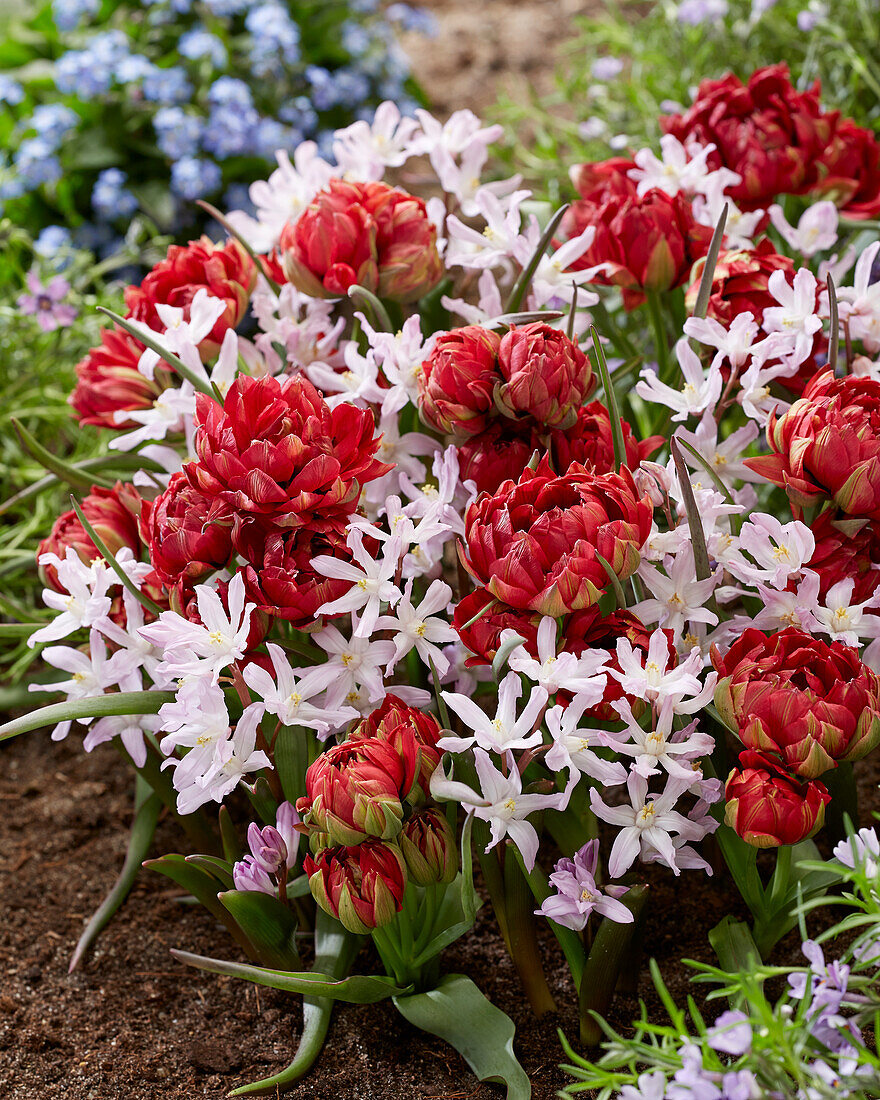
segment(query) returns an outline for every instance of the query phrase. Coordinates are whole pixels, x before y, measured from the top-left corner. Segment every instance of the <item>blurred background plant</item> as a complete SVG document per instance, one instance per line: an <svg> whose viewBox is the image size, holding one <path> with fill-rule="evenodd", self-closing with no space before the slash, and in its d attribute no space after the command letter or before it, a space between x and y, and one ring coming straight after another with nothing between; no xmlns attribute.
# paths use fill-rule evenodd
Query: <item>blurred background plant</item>
<svg viewBox="0 0 880 1100"><path fill-rule="evenodd" d="M400 2L381 10L379 0L57 0L9 0L0 8L0 212L36 236L45 228L72 230L74 242L105 257L115 252L133 220L149 218L159 231L191 236L205 221L194 201L205 197L227 208L247 206L247 183L264 177L278 150L289 150L308 137L326 152L333 131L361 117L371 117L377 103L391 98L405 111L420 96L395 37L397 29L430 30L430 17Z"/></svg>
<svg viewBox="0 0 880 1100"><path fill-rule="evenodd" d="M494 118L506 126L507 145L500 153L506 167L520 171L553 203L569 197L569 182L559 166L598 161L633 148L658 144L660 115L679 112L690 103L701 79L717 79L729 70L744 80L759 67L785 60L799 89L821 79L823 105L876 129L880 115L880 33L876 2L857 0L834 4L821 0L666 0L651 4L630 0L600 4L602 14L578 20L580 32L566 45L553 94L515 101L502 97Z"/></svg>
<svg viewBox="0 0 880 1100"><path fill-rule="evenodd" d="M107 444L96 430L79 427L67 401L76 381L76 364L98 343L106 321L96 308L123 309L123 287L140 265L152 265L164 256L169 239L155 237L145 241L133 227L112 256L98 262L94 254L71 244L69 235L55 228L43 231L36 239L9 218L0 219L0 390L4 401L0 417L0 614L33 622L43 614L34 550L59 514L69 509L74 466L81 469L81 484L102 478L99 469ZM0 710L6 710L27 688L15 685L37 655L9 637L3 651L4 686L0 687ZM49 472L35 456L34 447L46 447L63 476Z"/></svg>

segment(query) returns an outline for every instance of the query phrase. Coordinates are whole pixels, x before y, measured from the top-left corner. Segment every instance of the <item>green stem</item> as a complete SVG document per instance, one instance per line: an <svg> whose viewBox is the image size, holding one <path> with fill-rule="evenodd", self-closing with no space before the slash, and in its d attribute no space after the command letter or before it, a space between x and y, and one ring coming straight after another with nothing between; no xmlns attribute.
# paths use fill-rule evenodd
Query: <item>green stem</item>
<svg viewBox="0 0 880 1100"><path fill-rule="evenodd" d="M670 353L668 338L660 295L656 292L648 291L646 295L646 302L654 338L655 348L658 367L658 378L667 385L671 384L674 370Z"/></svg>
<svg viewBox="0 0 880 1100"><path fill-rule="evenodd" d="M556 1010L556 1005L545 976L538 943L534 913L534 900L530 886L516 859L508 853L504 861L504 888L507 931L507 947L533 1011L537 1018Z"/></svg>
<svg viewBox="0 0 880 1100"><path fill-rule="evenodd" d="M821 779L831 795L831 800L826 807L825 816L825 828L830 840L836 843L847 838L844 816L848 816L854 830L859 828L858 794L851 762L840 762L836 768L825 773Z"/></svg>

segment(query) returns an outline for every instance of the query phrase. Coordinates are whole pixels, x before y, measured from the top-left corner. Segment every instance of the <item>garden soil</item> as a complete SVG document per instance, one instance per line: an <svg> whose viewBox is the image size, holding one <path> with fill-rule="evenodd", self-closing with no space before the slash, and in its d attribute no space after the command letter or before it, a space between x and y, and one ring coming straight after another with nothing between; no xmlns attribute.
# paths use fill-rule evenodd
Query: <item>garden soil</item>
<svg viewBox="0 0 880 1100"><path fill-rule="evenodd" d="M110 745L86 756L73 739L57 745L42 733L23 736L0 749L0 1095L5 1100L192 1100L223 1097L233 1088L277 1071L289 1062L302 1023L297 997L184 968L169 955L173 947L216 957L238 958L229 937L204 910L182 904L178 887L159 875L143 871L125 905L77 972L68 976L68 960L87 919L110 888L122 862L131 815L131 777ZM440 35L430 42L408 41L416 74L441 113L463 106L484 109L500 91L523 96L528 85L549 88L555 52L568 37L571 18L589 6L566 0L434 0ZM287 1095L297 1100L501 1100L502 1089L478 1082L452 1048L408 1026L389 1004L338 1007L325 1049L311 1073ZM537 1022L529 1014L488 905L479 913L476 930L443 954L444 971L466 973L517 1025L516 1050L534 1085L535 1100L549 1100L564 1082L557 1028L576 1038L576 1004L564 961L550 934L543 928L546 969L560 1012ZM666 869L650 868L651 906L645 945L646 957L655 957L676 995L685 996L689 974L677 962L682 956L712 962L705 934L727 912L744 915L729 882L692 873L678 881ZM639 1009L635 991L619 997L611 1021L623 1029ZM155 854L180 849L181 839L171 822L161 822ZM638 990L654 1013L661 1012L644 967ZM876 792L877 775L862 769L865 792ZM366 955L357 966L367 973L379 963Z"/></svg>

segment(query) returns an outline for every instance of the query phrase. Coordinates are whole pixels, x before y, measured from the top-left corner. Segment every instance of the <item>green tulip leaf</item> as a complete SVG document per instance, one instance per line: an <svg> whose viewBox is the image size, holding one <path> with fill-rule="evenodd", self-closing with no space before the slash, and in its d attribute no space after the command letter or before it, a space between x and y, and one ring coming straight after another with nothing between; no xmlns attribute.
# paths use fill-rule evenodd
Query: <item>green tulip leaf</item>
<svg viewBox="0 0 880 1100"><path fill-rule="evenodd" d="M142 691L109 694L53 704L40 708L18 718L0 725L0 742L24 733L33 731L62 721L83 718L98 718L108 716L157 714L163 704L175 701L175 693L168 691Z"/></svg>
<svg viewBox="0 0 880 1100"><path fill-rule="evenodd" d="M276 1074L241 1087L231 1092L231 1096L267 1094L274 1096L286 1091L310 1069L324 1045L331 1020L334 1002L331 998L305 995L303 999L303 1028L294 1058L289 1065ZM349 932L333 917L318 909L316 916L314 972L326 974L336 979L343 979L350 969L365 939Z"/></svg>
<svg viewBox="0 0 880 1100"><path fill-rule="evenodd" d="M407 996L395 996L393 1000L396 1008L410 1024L447 1042L459 1052L480 1080L501 1083L507 1087L507 1100L530 1100L531 1087L528 1077L513 1052L515 1028L511 1019L488 1000L470 978L463 975L445 975L434 990Z"/></svg>
<svg viewBox="0 0 880 1100"><path fill-rule="evenodd" d="M383 975L356 975L341 979L335 979L329 974L312 972L298 973L288 972L211 958L172 949L172 955L180 962L212 973L241 978L257 984L286 991L358 1004L372 1004L392 997L405 996L413 990L412 985L400 986L390 977Z"/></svg>

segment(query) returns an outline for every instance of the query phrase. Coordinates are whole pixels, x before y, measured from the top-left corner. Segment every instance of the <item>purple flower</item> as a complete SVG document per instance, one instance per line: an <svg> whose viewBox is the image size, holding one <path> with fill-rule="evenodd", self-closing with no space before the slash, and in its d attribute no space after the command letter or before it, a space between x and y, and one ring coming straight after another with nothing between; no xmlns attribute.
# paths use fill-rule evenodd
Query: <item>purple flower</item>
<svg viewBox="0 0 880 1100"><path fill-rule="evenodd" d="M558 893L547 898L537 913L573 930L582 930L593 911L619 923L632 923L633 915L625 905L610 894L625 892L624 888L609 887L605 895L595 881L595 875L598 863L598 840L590 840L573 857L559 860L549 878L550 883Z"/></svg>
<svg viewBox="0 0 880 1100"><path fill-rule="evenodd" d="M736 1056L742 1055L750 1048L752 1040L752 1029L747 1016L739 1011L731 1010L723 1013L718 1017L713 1027L709 1028L707 1035L708 1043L714 1050Z"/></svg>
<svg viewBox="0 0 880 1100"><path fill-rule="evenodd" d="M274 896L277 892L276 879L286 881L288 870L296 864L300 835L295 828L301 819L291 803L285 802L279 806L276 817L276 826L268 825L262 828L254 822L248 828L248 842L251 852L233 866L233 880L236 890L263 892Z"/></svg>
<svg viewBox="0 0 880 1100"><path fill-rule="evenodd" d="M55 276L45 287L33 269L26 277L27 285L31 293L19 296L17 304L22 314L35 316L40 328L45 332L50 332L62 327L69 327L75 319L78 311L71 305L62 304L70 289L70 284L62 276Z"/></svg>
<svg viewBox="0 0 880 1100"><path fill-rule="evenodd" d="M594 80L607 81L612 80L618 76L622 71L624 67L623 61L615 57L606 56L595 59L591 67L591 74Z"/></svg>

